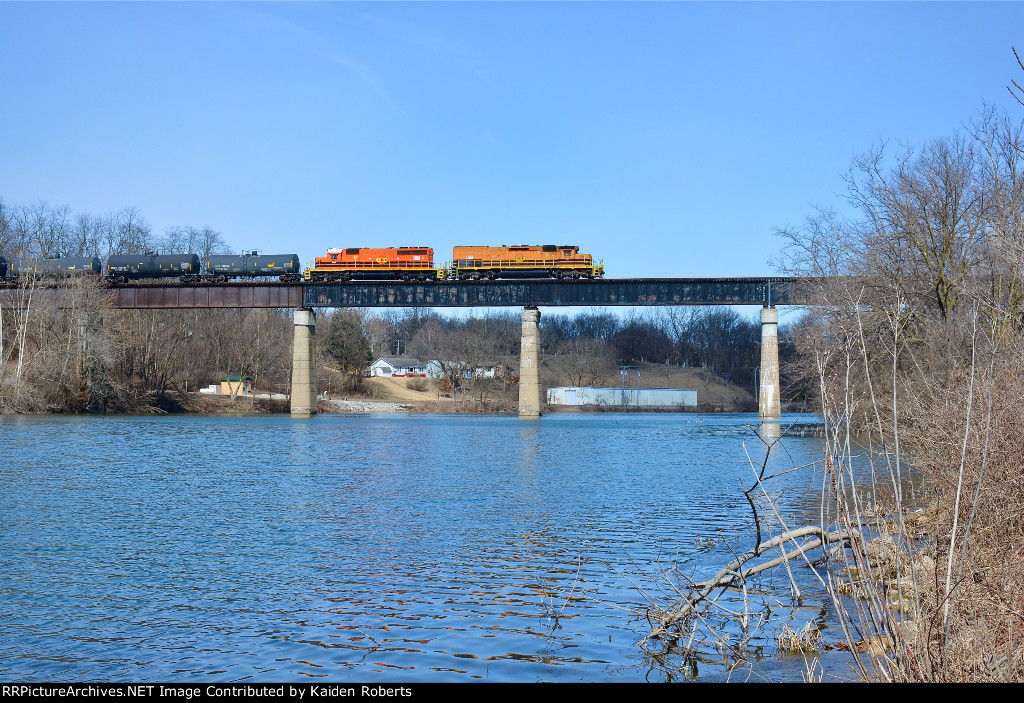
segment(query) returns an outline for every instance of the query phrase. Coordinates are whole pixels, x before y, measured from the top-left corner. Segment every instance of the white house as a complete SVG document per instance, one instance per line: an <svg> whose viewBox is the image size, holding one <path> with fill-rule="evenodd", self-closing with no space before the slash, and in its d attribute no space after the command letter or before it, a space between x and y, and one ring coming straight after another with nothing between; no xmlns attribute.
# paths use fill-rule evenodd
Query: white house
<svg viewBox="0 0 1024 703"><path fill-rule="evenodd" d="M370 370L371 376L384 377L421 377L426 375L425 365L417 359L406 357L382 357L371 363Z"/></svg>
<svg viewBox="0 0 1024 703"><path fill-rule="evenodd" d="M476 378L494 378L500 375L500 369L504 369L502 363L491 361L486 361L474 366L471 372L471 377Z"/></svg>
<svg viewBox="0 0 1024 703"><path fill-rule="evenodd" d="M440 378L444 376L444 369L441 361L431 360L427 362L425 369L425 375L430 378Z"/></svg>
<svg viewBox="0 0 1024 703"><path fill-rule="evenodd" d="M498 362L482 362L471 367L467 362L457 361L446 361L430 360L425 367L425 375L431 378L440 378L446 375L444 369L459 369L458 376L465 378L494 378L500 376L505 369L505 364Z"/></svg>

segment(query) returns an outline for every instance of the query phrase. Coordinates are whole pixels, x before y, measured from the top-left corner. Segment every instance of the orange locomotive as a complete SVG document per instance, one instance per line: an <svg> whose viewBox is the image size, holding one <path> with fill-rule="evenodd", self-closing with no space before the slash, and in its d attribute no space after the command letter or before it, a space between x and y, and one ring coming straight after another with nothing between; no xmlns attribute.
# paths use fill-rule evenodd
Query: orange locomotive
<svg viewBox="0 0 1024 703"><path fill-rule="evenodd" d="M314 267L305 270L304 279L315 282L346 281L356 278L370 279L435 280L444 277L445 271L434 266L433 249L425 247L369 248L329 248L326 256L316 257Z"/></svg>
<svg viewBox="0 0 1024 703"><path fill-rule="evenodd" d="M495 247L480 246L476 247L454 247L450 277L457 280L471 280L521 277L530 278L551 278L562 279L599 278L603 276L603 262L595 266L592 255L580 253L577 245L515 245Z"/></svg>

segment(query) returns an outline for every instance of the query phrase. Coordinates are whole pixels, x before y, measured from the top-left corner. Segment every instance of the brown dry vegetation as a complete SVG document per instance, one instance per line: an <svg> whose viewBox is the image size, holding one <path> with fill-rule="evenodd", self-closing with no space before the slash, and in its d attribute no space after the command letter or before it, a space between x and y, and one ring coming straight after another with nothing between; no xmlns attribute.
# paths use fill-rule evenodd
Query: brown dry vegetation
<svg viewBox="0 0 1024 703"><path fill-rule="evenodd" d="M291 324L287 310L113 310L107 303L105 289L90 276L59 281L40 278L22 280L25 306L0 303L0 412L150 412L188 408L190 393L227 375L249 375L259 390L274 392L287 391L291 362ZM67 206L52 206L42 201L27 205L10 205L0 198L0 252L6 257L106 256L110 253L140 253L151 250L193 252L202 257L231 250L219 233L207 227L173 227L158 237L135 207L106 216L74 215ZM63 305L58 306L53 286L57 284Z"/></svg>
<svg viewBox="0 0 1024 703"><path fill-rule="evenodd" d="M1022 681L1024 669L1024 373L1024 123L986 109L968 131L892 154L880 146L855 162L848 176L850 217L824 208L800 227L780 231L788 241L783 270L820 281L819 300L793 332L798 355L793 379L806 390L826 423L822 524L795 527L775 510L765 465L753 465L755 483L745 490L756 525L755 547L740 553L710 581L698 582L674 567L667 570L640 614L651 620L652 633L640 643L656 665L686 667L708 652L717 652L729 666L748 659L750 633L771 616L768 608L752 612L751 578L783 567L794 600L801 597L789 561L801 561L832 595L844 639L822 645L849 652L865 681ZM722 636L716 622L739 618L739 641ZM728 588L743 595L738 609L728 610L717 603ZM793 633L782 630L779 648L792 649ZM767 452L774 451L774 439L764 436Z"/></svg>
<svg viewBox="0 0 1024 703"><path fill-rule="evenodd" d="M832 518L841 526L860 531L870 516L882 516L886 550L863 538L851 540L848 576L830 579L851 638L885 644L867 648L857 656L864 677L906 681L1018 681L1024 678L1024 548L1024 266L1024 165L1020 153L1022 124L986 110L969 131L896 154L878 148L856 162L849 175L850 199L859 216L845 219L823 210L801 227L781 232L790 242L787 266L790 273L833 277L820 291L823 304L812 309L796 335L806 378L817 384L817 401L831 432L827 462L837 502ZM932 500L925 518L908 519L903 486L912 471L923 478ZM853 468L859 454L875 464L877 484L867 487ZM873 505L856 497L870 487ZM839 595L858 593L852 604Z"/></svg>
<svg viewBox="0 0 1024 703"><path fill-rule="evenodd" d="M61 307L46 281L27 281L26 305L0 310L0 412L143 412L188 410L195 391L225 375L250 375L258 389L271 392L287 392L291 363L291 321L278 310L173 310L151 311L115 310L109 307L105 289L93 279L75 278L60 283Z"/></svg>

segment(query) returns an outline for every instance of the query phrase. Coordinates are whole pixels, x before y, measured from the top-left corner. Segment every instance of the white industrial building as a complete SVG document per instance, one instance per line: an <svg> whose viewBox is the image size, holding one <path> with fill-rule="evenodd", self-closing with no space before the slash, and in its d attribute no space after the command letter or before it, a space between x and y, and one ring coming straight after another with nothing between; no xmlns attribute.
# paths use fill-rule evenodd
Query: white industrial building
<svg viewBox="0 0 1024 703"><path fill-rule="evenodd" d="M578 406L593 405L615 407L697 407L697 390L693 389L632 388L555 387L547 389L547 403L555 405Z"/></svg>

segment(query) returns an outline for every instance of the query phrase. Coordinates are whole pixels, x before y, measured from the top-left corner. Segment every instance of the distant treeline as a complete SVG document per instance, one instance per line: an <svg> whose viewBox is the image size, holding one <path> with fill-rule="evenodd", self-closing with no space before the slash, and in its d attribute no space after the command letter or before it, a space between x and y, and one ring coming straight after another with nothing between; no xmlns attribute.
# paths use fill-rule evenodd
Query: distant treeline
<svg viewBox="0 0 1024 703"><path fill-rule="evenodd" d="M611 367L639 362L699 367L752 390L760 363L761 324L728 307L677 307L627 311L623 316L612 312L586 310L574 313L543 313L540 324L542 350L548 367L559 372L567 383L586 386L605 376ZM516 310L495 311L479 317L443 317L431 309L367 310L362 323L374 357L406 355L421 359L450 358L489 360L518 357L521 331L520 311ZM780 353L786 359L793 349L784 330Z"/></svg>
<svg viewBox="0 0 1024 703"><path fill-rule="evenodd" d="M209 227L181 226L170 227L162 234L156 234L136 207L128 207L106 215L76 214L66 205L53 206L42 200L32 204L9 204L0 197L0 254L6 257L21 256L55 257L86 256L104 258L111 254L133 254L154 251L195 253L201 257L231 251L221 234Z"/></svg>

